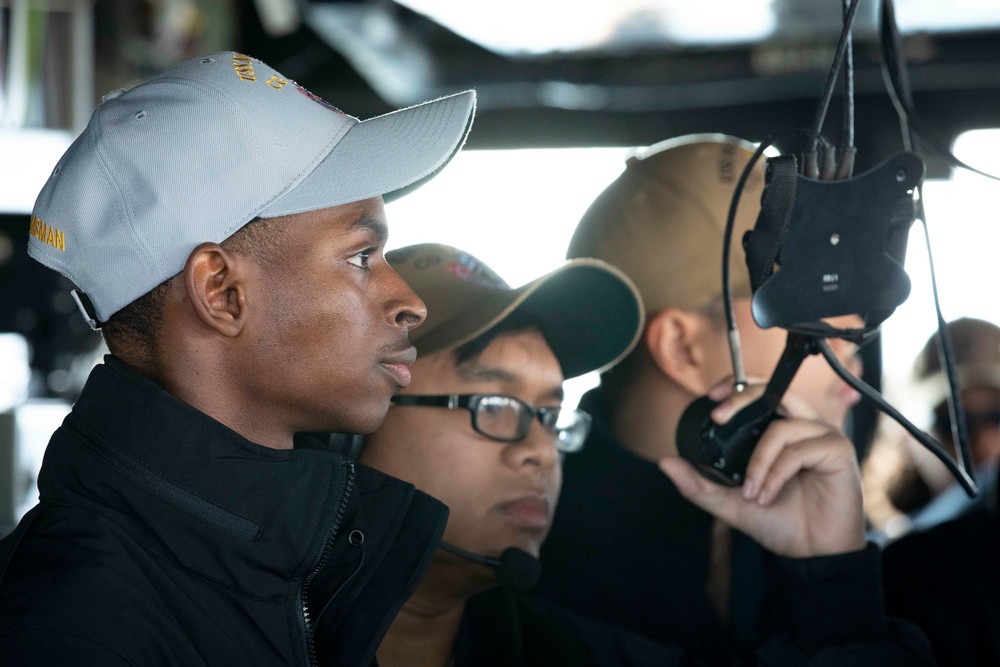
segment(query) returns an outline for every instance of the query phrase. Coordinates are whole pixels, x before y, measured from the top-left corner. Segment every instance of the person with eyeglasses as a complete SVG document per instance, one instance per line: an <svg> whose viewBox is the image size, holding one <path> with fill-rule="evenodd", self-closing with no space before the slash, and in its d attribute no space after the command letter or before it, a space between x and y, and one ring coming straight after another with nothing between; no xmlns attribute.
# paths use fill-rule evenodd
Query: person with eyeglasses
<svg viewBox="0 0 1000 667"><path fill-rule="evenodd" d="M564 379L611 367L633 348L642 332L643 308L637 289L621 271L596 259L581 258L513 290L482 262L461 250L439 244L422 244L388 252L385 258L427 304L427 320L411 337L418 351L409 386L397 394L381 427L361 441L359 462L407 482L450 507L442 540L416 590L392 623L377 654L380 667L468 667L472 665L587 665L670 666L706 664L676 643L657 643L611 622L592 621L527 593L539 575L537 559L561 494L563 461L579 456L593 423L589 413L562 405ZM786 477L788 467L814 469L829 487L823 497L838 507L838 520L808 527L827 543L862 541L859 481L850 442L817 429L811 421L787 418L757 463L769 493L787 492L782 500L772 503L762 495L748 499L699 479L691 468L672 471L682 488L756 536L776 544L802 527L793 517L807 501L801 484ZM758 657L760 666L836 664L847 656L855 665L929 664L885 631L882 617L869 611L879 592L877 582L867 581L843 589L871 599L851 601L861 619L847 622L836 615L845 600L827 603L823 596L838 591L838 581L803 581L801 586L813 589L818 608L795 610L811 626L805 634L779 628ZM583 547L564 566L584 566L590 556ZM729 403L749 400L759 386Z"/></svg>
<svg viewBox="0 0 1000 667"><path fill-rule="evenodd" d="M636 341L643 311L633 286L621 272L597 260L577 260L514 290L484 263L460 249L438 244L421 244L388 252L385 258L426 302L429 312L420 334L415 329L411 339L418 351L409 386L397 394L381 427L365 438L359 462L414 485L450 507L441 543L416 591L396 617L376 656L381 667L498 664L588 664L592 656L577 637L552 616L526 606L524 598L499 580L527 589L538 572L531 567L547 532L561 487L561 459L578 451L587 435L591 418L581 410L563 406L563 379L613 365ZM653 646L645 650L670 656L670 651ZM504 557L515 550L513 566Z"/></svg>
<svg viewBox="0 0 1000 667"><path fill-rule="evenodd" d="M394 406L418 406L468 410L471 414L471 425L474 431L488 438L502 442L519 442L526 437L535 418L555 439L556 448L563 453L576 452L582 447L592 422L591 416L579 409L565 409L559 406L551 407L536 407L516 397L500 394L450 394L438 396L421 396L399 395L390 404Z"/></svg>

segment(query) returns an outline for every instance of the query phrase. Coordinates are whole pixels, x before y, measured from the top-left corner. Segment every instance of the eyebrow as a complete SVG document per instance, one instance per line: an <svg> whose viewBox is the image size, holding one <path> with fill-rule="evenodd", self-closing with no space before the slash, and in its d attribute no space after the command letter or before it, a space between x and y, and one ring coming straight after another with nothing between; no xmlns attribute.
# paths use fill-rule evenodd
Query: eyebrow
<svg viewBox="0 0 1000 667"><path fill-rule="evenodd" d="M492 366L488 366L472 361L458 367L458 374L464 380L472 382L481 381L496 381L509 384L516 384L520 380L516 375L504 369ZM555 400L562 401L564 397L564 391L561 384L551 390L545 397Z"/></svg>
<svg viewBox="0 0 1000 667"><path fill-rule="evenodd" d="M375 234L380 244L384 244L388 238L388 228L385 222L379 218L365 214L354 220L351 226L352 231L361 229L368 230Z"/></svg>
<svg viewBox="0 0 1000 667"><path fill-rule="evenodd" d="M545 398L556 400L560 402L564 399L564 391L561 385L557 388L553 388Z"/></svg>

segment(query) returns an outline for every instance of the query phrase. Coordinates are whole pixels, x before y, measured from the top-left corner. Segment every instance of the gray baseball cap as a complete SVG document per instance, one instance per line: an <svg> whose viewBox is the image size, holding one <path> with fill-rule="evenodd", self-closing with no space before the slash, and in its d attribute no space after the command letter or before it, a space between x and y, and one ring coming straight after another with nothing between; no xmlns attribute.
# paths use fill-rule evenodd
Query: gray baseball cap
<svg viewBox="0 0 1000 667"><path fill-rule="evenodd" d="M260 61L239 53L220 52L186 61L125 92L124 88L106 95L83 132L60 159L36 201L30 222L29 255L67 277L86 297L73 293L88 319L100 322L182 270L189 254L200 242L222 242L254 218L288 215L350 203L381 195L389 201L421 185L443 168L464 144L475 110L475 91L467 91L362 121L339 110Z"/></svg>

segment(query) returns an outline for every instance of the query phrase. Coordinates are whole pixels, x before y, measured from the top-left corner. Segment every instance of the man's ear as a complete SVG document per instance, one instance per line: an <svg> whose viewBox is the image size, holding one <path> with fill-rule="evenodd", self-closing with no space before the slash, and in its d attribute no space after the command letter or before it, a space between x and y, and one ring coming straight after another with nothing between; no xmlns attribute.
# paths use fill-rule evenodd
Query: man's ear
<svg viewBox="0 0 1000 667"><path fill-rule="evenodd" d="M246 321L246 260L238 254L228 251L217 243L203 243L195 248L188 257L183 274L186 293L198 318L207 326L225 336L233 337L240 333Z"/></svg>
<svg viewBox="0 0 1000 667"><path fill-rule="evenodd" d="M644 333L643 342L656 366L672 381L690 393L696 395L704 394L709 389L708 368L706 362L707 349L705 340L706 330L705 318L699 314L678 309L666 309L648 319Z"/></svg>

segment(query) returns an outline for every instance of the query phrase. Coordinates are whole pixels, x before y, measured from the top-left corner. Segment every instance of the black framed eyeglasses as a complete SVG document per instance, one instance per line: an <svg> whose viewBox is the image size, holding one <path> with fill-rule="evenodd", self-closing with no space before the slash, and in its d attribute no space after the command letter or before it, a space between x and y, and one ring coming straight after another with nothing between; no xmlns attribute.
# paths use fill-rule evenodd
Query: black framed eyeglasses
<svg viewBox="0 0 1000 667"><path fill-rule="evenodd" d="M537 418L544 428L555 437L557 450L568 453L578 451L582 448L592 422L591 416L582 410L557 407L535 407L518 398L502 394L452 394L448 395L396 395L390 405L403 406L440 407L451 409L465 409L470 411L472 427L475 431L491 439L503 442L516 442L524 439L528 434L533 418Z"/></svg>

